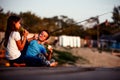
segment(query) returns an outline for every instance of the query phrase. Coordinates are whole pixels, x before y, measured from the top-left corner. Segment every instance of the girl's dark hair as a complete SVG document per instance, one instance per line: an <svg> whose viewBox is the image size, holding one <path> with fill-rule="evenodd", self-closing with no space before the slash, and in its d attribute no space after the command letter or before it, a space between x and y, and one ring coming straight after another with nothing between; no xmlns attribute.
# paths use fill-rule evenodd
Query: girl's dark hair
<svg viewBox="0 0 120 80"><path fill-rule="evenodd" d="M40 33L44 31L47 32L48 36L46 39L46 40L49 39L50 35L50 34L48 30L44 30L40 31L39 35L42 34Z"/></svg>
<svg viewBox="0 0 120 80"><path fill-rule="evenodd" d="M11 16L7 19L7 24L5 34L5 39L4 46L7 47L8 40L11 32L14 31L18 30L15 28L15 24L14 23L18 22L21 18L15 15L13 15Z"/></svg>

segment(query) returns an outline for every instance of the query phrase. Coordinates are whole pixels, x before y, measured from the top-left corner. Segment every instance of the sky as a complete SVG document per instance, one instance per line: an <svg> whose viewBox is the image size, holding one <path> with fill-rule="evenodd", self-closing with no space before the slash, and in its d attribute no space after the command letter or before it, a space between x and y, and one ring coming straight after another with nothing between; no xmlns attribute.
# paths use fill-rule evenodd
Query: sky
<svg viewBox="0 0 120 80"><path fill-rule="evenodd" d="M82 21L91 17L96 17L94 16L102 15L102 16L99 16L100 23L105 21L107 19L108 21L112 21L112 13L111 13L113 10L114 6L116 6L120 5L120 0L0 0L0 8L1 6L4 10L4 12L8 12L9 11L17 13L30 11L39 17L43 18L44 17L48 17L48 18L56 16L64 15L68 17L69 18L73 19L77 22L78 22ZM106 13L108 13L104 15L101 14L103 14Z"/></svg>

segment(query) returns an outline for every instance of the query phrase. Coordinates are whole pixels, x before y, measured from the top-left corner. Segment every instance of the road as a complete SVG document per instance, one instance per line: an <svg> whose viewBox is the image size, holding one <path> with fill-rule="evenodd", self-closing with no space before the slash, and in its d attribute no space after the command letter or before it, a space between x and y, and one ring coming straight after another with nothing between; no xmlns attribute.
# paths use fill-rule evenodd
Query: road
<svg viewBox="0 0 120 80"><path fill-rule="evenodd" d="M120 80L120 68L100 68L84 67L0 67L0 80Z"/></svg>

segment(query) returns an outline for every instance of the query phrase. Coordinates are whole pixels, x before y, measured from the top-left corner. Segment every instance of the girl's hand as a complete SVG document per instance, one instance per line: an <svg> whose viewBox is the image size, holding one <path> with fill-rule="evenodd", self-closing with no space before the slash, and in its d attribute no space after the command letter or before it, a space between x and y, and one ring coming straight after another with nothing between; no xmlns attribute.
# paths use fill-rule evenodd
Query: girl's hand
<svg viewBox="0 0 120 80"><path fill-rule="evenodd" d="M28 36L29 32L26 30L24 30L23 36L26 37Z"/></svg>

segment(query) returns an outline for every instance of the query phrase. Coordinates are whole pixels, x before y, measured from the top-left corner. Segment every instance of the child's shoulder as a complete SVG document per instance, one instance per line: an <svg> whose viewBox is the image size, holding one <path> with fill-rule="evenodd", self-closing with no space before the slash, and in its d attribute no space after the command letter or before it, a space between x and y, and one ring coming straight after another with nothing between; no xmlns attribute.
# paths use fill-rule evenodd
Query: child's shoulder
<svg viewBox="0 0 120 80"><path fill-rule="evenodd" d="M32 40L32 42L37 42L37 40Z"/></svg>
<svg viewBox="0 0 120 80"><path fill-rule="evenodd" d="M17 31L12 31L12 34L21 34Z"/></svg>
<svg viewBox="0 0 120 80"><path fill-rule="evenodd" d="M31 43L37 43L37 40L33 40L31 41L29 42Z"/></svg>
<svg viewBox="0 0 120 80"><path fill-rule="evenodd" d="M15 36L19 36L21 34L17 31L13 31L12 30L11 35Z"/></svg>

